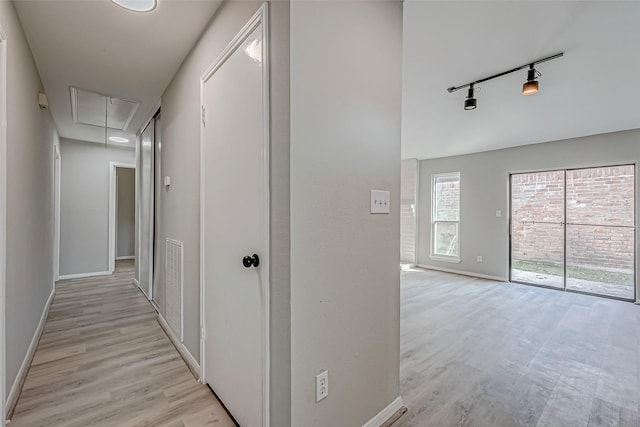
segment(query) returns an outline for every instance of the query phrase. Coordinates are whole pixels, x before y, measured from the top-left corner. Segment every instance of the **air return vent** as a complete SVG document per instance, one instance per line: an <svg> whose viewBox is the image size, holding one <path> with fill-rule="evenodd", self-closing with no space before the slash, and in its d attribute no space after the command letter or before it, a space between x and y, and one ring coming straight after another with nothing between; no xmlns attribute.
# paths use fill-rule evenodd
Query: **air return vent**
<svg viewBox="0 0 640 427"><path fill-rule="evenodd" d="M85 90L72 87L70 89L71 95L72 115L74 123L103 127L126 131L139 106L139 102L108 96Z"/></svg>
<svg viewBox="0 0 640 427"><path fill-rule="evenodd" d="M183 243L172 239L166 239L165 268L165 282L166 318L167 322L175 334L183 341Z"/></svg>

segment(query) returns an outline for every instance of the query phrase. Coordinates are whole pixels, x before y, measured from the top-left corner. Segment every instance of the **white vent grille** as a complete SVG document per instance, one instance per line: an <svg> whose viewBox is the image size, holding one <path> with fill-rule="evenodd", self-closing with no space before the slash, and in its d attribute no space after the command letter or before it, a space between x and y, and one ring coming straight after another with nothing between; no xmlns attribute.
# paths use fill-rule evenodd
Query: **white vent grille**
<svg viewBox="0 0 640 427"><path fill-rule="evenodd" d="M165 295L166 317L167 322L177 336L183 341L183 243L172 239L166 239L165 266Z"/></svg>

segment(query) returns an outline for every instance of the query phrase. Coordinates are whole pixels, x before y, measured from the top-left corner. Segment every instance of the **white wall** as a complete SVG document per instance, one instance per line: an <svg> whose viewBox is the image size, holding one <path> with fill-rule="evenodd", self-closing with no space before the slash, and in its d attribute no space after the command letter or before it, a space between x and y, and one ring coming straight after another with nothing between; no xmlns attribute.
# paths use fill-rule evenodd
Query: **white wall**
<svg viewBox="0 0 640 427"><path fill-rule="evenodd" d="M134 256L135 244L135 169L129 168L120 168L116 168L117 190L117 218L116 257L130 257Z"/></svg>
<svg viewBox="0 0 640 427"><path fill-rule="evenodd" d="M170 176L172 185L168 191L163 191L159 240L163 243L167 237L184 242L184 306L189 308L184 312L184 344L197 361L200 357L200 302L199 298L200 264L199 260L200 240L199 218L200 206L200 77L260 7L261 2L231 1L222 5L162 96L162 174ZM271 248L270 254L271 328L271 426L290 426L290 346L289 267L289 1L278 1L270 3L271 95ZM159 256L158 270L164 270L164 258Z"/></svg>
<svg viewBox="0 0 640 427"><path fill-rule="evenodd" d="M109 184L109 170L111 161L135 164L135 151L131 148L120 148L111 144L106 149L104 145L91 142L72 140L61 138L61 158L60 249L60 276L66 275L103 272L109 270L108 255L109 237L108 230Z"/></svg>
<svg viewBox="0 0 640 427"><path fill-rule="evenodd" d="M270 2L270 98L271 128L270 145L270 196L271 200L270 215L270 286L271 300L270 373L271 377L270 398L271 427L291 425L291 323L290 296L290 4L289 0Z"/></svg>
<svg viewBox="0 0 640 427"><path fill-rule="evenodd" d="M36 97L43 87L12 2L0 1L0 23L8 38L8 89L7 100L8 112L7 183L7 254L6 273L7 290L6 295L6 392L12 386L32 340L47 300L53 290L53 147L59 140L49 110L39 110Z"/></svg>
<svg viewBox="0 0 640 427"><path fill-rule="evenodd" d="M292 426L361 426L397 398L399 393L399 237L401 70L402 3L398 2L337 2L291 2L291 276ZM391 215L373 215L369 214L371 189L391 190ZM329 396L319 403L315 403L315 376L323 369L329 370Z"/></svg>
<svg viewBox="0 0 640 427"><path fill-rule="evenodd" d="M200 195L200 78L204 72L259 7L259 3L250 2L226 3L216 13L212 22L183 64L162 96L162 161L161 168L165 176L171 176L172 184L169 190L163 194L160 231L162 243L167 238L175 239L184 243L184 305L189 308L184 315L184 344L194 357L199 360L199 324L200 320L199 307L199 270L200 231L199 227ZM163 259L157 269L164 270Z"/></svg>
<svg viewBox="0 0 640 427"><path fill-rule="evenodd" d="M419 218L420 230L418 264L490 276L506 281L508 277L509 243L509 179L509 173L632 163L640 161L640 130L631 130L486 152L482 153L420 161ZM429 257L431 222L431 174L459 171L461 175L460 216L460 239L461 263L451 263L433 260ZM636 191L640 186L639 173L636 169ZM476 263L476 255L483 255L483 263ZM502 210L502 217L496 218L496 210ZM638 208L636 208L636 224L638 224ZM636 238L636 254L640 247ZM636 206L640 203L636 192Z"/></svg>
<svg viewBox="0 0 640 427"><path fill-rule="evenodd" d="M287 2L270 3L271 34L271 315L271 426L361 425L399 396L399 251L401 3L384 2L313 2L290 5L298 20L289 27L290 10ZM159 239L171 238L184 242L184 258L185 346L199 360L199 177L200 145L200 76L260 6L261 2L228 2L222 5L162 97L162 172L173 180L170 189L163 194ZM390 216L369 216L369 189L384 188L392 191L393 210ZM316 406L312 380L322 367L330 369L330 397ZM290 275L296 275L297 300L290 299ZM290 147L289 131L298 133L298 145ZM381 66L371 67L372 57L383 58ZM298 78L290 84L295 92L290 95L289 71ZM290 223L289 207L297 216L297 224ZM289 118L290 102L295 102L294 118ZM290 35L300 41L289 50ZM297 266L290 265L290 256L296 256ZM297 58L290 66L289 53ZM290 183L290 169L297 175ZM373 377L370 372L385 373ZM314 202L312 195L322 196Z"/></svg>

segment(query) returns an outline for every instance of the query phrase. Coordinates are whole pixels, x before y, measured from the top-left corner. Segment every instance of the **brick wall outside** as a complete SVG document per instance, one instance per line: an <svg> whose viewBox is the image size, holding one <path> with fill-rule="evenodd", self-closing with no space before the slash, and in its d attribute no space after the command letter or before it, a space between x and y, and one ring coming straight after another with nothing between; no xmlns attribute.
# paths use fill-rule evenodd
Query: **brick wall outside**
<svg viewBox="0 0 640 427"><path fill-rule="evenodd" d="M454 221L459 220L459 196L460 180L439 182L436 185L436 193L434 198L436 215L435 219L443 221L453 220Z"/></svg>
<svg viewBox="0 0 640 427"><path fill-rule="evenodd" d="M572 170L566 172L567 208L567 262L571 265L597 266L615 270L632 270L634 259L634 234L632 229L605 226L634 226L634 175L633 166L610 167ZM564 197L565 175L563 171L512 175L512 201L513 229L512 248L513 258L519 260L563 262L564 232L561 224L564 220Z"/></svg>

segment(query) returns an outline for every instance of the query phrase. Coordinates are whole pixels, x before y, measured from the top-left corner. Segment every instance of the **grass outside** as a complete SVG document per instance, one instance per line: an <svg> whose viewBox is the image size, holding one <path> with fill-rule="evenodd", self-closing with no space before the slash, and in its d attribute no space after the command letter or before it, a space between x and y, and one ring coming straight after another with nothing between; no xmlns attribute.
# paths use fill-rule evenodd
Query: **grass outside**
<svg viewBox="0 0 640 427"><path fill-rule="evenodd" d="M595 282L629 286L633 284L633 273L628 273L595 269L579 266L575 266L567 265L567 277ZM512 268L514 269L562 277L564 273L563 266L558 264L547 262L523 260L512 260Z"/></svg>

